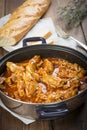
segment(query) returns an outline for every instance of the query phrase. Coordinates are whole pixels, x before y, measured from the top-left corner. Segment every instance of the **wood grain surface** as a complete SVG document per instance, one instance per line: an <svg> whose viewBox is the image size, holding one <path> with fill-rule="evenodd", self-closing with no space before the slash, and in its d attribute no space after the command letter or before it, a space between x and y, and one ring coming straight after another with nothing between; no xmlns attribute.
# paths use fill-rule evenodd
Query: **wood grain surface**
<svg viewBox="0 0 87 130"><path fill-rule="evenodd" d="M58 118L54 120L40 120L36 121L33 123L29 125L26 125L19 120L13 116L8 112L2 108L0 106L0 130L87 130L87 99L84 104L79 108L78 109L67 116L63 118L59 119ZM85 44L87 43L87 18L84 19L80 26L71 30L66 30L63 25L64 25L64 23L58 19L57 12L58 7L62 4L65 4L60 0L52 0L52 3L49 9L45 15L42 17L51 17L53 20L55 25L58 24L68 33L73 36L77 39ZM12 12L15 8L21 4L24 0L0 0L0 17L1 17ZM0 58L7 54L8 52L7 53L4 49L0 48ZM70 0L62 0L66 2Z"/></svg>

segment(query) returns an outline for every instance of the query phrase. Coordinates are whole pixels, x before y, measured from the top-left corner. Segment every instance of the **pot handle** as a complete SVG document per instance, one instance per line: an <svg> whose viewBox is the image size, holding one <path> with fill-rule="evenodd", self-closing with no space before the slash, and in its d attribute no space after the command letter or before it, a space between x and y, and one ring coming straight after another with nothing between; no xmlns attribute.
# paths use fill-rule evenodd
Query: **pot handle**
<svg viewBox="0 0 87 130"><path fill-rule="evenodd" d="M69 109L67 108L66 104L62 104L59 106L54 106L50 107L52 106L41 107L41 108L37 110L37 112L40 118L44 119L45 118L51 118L60 117L68 114L69 113Z"/></svg>
<svg viewBox="0 0 87 130"><path fill-rule="evenodd" d="M42 41L42 44L46 44L46 40L42 37L31 37L29 38L25 38L23 41L23 47L28 46L27 43L27 42L36 41Z"/></svg>

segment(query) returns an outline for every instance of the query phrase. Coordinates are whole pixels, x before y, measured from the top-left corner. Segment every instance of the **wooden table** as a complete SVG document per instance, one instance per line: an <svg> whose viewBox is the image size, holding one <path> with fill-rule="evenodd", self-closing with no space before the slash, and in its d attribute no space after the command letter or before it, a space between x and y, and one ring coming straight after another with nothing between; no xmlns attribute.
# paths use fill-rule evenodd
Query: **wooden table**
<svg viewBox="0 0 87 130"><path fill-rule="evenodd" d="M9 113L0 107L0 130L86 130L87 128L87 100L80 108L69 115L61 119L49 120L39 120L29 125L26 125L16 118L14 117ZM87 18L85 18L78 28L74 28L71 30L69 30L69 31L64 28L63 28L62 23L63 25L62 21L59 21L57 15L57 10L58 6L63 2L60 0L52 0L52 3L49 9L45 15L44 16L44 17L48 17L49 16L53 18L54 24L59 24L64 30L79 40L84 43L87 43ZM0 17L1 17L12 12L14 9L15 8L23 2L25 0L0 0ZM0 48L0 58L6 54L9 53L4 50L5 49ZM66 0L65 0L66 2L68 1Z"/></svg>

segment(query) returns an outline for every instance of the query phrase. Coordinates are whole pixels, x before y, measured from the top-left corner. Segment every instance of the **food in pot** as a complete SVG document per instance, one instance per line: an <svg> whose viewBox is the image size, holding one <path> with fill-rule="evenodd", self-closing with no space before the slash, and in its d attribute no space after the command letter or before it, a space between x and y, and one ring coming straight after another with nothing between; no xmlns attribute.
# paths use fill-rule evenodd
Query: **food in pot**
<svg viewBox="0 0 87 130"><path fill-rule="evenodd" d="M27 102L36 103L48 103L57 102L68 99L74 96L80 92L81 90L85 89L87 80L86 74L86 70L85 70L80 66L76 63L71 63L66 60L57 58L41 58L39 55L35 55L35 56L28 60L18 63L14 63L9 61L6 63L7 69L6 71L0 79L0 90L4 92L7 95L15 99Z"/></svg>

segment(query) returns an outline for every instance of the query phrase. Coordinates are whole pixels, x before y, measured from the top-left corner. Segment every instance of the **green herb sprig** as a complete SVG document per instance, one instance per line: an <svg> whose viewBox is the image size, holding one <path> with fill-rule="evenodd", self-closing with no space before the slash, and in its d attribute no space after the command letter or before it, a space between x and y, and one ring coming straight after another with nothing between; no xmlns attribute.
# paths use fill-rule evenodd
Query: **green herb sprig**
<svg viewBox="0 0 87 130"><path fill-rule="evenodd" d="M81 23L85 16L87 16L87 0L73 0L69 2L68 5L62 8L59 8L58 11L58 16L59 18L63 18L66 22L66 27L69 29L73 27L76 27Z"/></svg>

